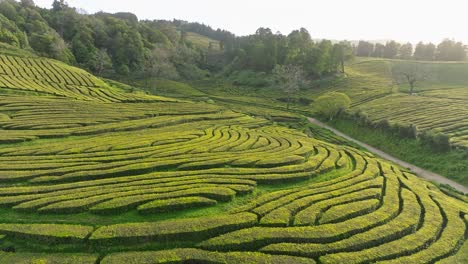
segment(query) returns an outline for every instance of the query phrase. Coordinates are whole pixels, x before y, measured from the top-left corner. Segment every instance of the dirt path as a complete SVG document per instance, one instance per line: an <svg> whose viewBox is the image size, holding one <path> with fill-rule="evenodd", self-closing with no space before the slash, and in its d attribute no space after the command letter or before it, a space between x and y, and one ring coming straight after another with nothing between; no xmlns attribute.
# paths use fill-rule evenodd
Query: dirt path
<svg viewBox="0 0 468 264"><path fill-rule="evenodd" d="M367 144L357 140L317 120L313 118L307 118L310 122L323 128L330 130L336 134L361 146L365 148L371 152L381 157L391 161L404 167L409 169L419 176L428 180L436 182L442 184L446 184L451 186L457 190L464 193L468 193L468 188L447 178L443 176L423 169L419 167L401 160L390 155L378 149Z"/></svg>

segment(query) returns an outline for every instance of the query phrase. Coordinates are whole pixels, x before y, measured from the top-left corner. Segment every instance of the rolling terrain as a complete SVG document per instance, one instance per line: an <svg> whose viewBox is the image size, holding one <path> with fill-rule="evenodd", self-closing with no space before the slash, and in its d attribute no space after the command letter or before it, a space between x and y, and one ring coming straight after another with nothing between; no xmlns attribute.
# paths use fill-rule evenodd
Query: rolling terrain
<svg viewBox="0 0 468 264"><path fill-rule="evenodd" d="M346 66L346 75L312 82L294 95L289 111L285 102L286 94L280 89L271 86L255 87L234 84L221 78L215 81L203 81L193 82L192 86L203 92L215 101L234 109L242 109L252 114L265 113L269 111L292 112L308 116L317 116L313 102L321 95L331 92L339 92L347 94L352 102L349 113L359 113L370 124L364 127L354 120L337 119L328 124L356 138L401 159L430 171L443 175L463 185L468 187L468 173L466 133L467 133L466 118L468 114L466 106L468 83L466 75L468 64L463 62L422 62L380 59L357 58ZM381 122L390 126L415 127L420 139L424 134L439 133L447 136L453 151L444 152L433 148L421 140L405 139L391 131L384 131L378 127ZM427 76L423 79L417 82L413 94L409 94L409 86L403 82L397 85L392 75L392 67L408 64L418 65Z"/></svg>
<svg viewBox="0 0 468 264"><path fill-rule="evenodd" d="M353 95L353 91L348 92L355 98L353 108L367 113L372 121L376 122L385 119L395 123L416 125L420 131L434 130L442 132L450 137L451 144L456 147L468 148L468 127L465 122L468 111L466 102L468 98L468 79L465 73L468 69L468 63L416 62L426 71L429 77L416 84L414 95L408 94L408 84L393 85L390 73L391 64L404 64L410 62L376 60L370 60L361 62L351 66L351 76L365 75L366 79L381 85L381 93L372 98L367 96L363 98L357 95ZM359 85L352 84L357 88L366 88L369 84L363 83Z"/></svg>
<svg viewBox="0 0 468 264"><path fill-rule="evenodd" d="M350 145L324 141L324 137L279 125L269 120L300 119L297 115L285 111L279 107L275 111L256 105L238 105L235 100L205 101L202 94L195 102L186 97L177 99L150 95L118 85L113 86L86 72L49 59L1 55L0 63L0 263L280 263L463 263L467 262L468 204L466 197L452 193L448 196L433 184L417 177L399 166ZM368 100L364 98L354 107L361 107Z"/></svg>

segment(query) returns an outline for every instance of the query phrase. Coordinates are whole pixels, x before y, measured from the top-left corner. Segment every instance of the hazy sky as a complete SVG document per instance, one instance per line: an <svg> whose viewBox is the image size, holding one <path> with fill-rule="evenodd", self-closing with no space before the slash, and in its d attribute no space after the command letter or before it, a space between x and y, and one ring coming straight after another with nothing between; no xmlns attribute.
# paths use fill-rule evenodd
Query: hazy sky
<svg viewBox="0 0 468 264"><path fill-rule="evenodd" d="M420 40L438 42L445 38L451 38L468 43L468 4L466 0L321 0L235 0L231 1L213 0L76 0L66 1L72 6L81 8L90 13L99 11L114 12L125 11L135 13L141 19L181 19L193 22L201 22L216 28L226 29L238 35L244 35L254 33L257 28L264 27L287 34L294 29L306 27L314 38L341 39L355 40L362 39L391 39L415 42ZM34 0L38 6L50 7L53 0Z"/></svg>

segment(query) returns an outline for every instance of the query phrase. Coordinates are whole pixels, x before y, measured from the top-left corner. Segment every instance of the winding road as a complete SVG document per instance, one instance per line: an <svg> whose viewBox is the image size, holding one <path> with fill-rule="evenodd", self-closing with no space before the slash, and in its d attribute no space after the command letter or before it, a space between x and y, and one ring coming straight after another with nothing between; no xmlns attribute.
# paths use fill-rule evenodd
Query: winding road
<svg viewBox="0 0 468 264"><path fill-rule="evenodd" d="M309 122L331 131L340 136L361 146L365 148L369 151L381 157L391 161L399 165L409 169L413 172L419 176L428 180L436 182L441 184L445 184L449 185L459 191L464 193L468 193L468 188L443 176L421 168L419 167L401 160L378 149L351 137L322 122L314 118L308 118Z"/></svg>

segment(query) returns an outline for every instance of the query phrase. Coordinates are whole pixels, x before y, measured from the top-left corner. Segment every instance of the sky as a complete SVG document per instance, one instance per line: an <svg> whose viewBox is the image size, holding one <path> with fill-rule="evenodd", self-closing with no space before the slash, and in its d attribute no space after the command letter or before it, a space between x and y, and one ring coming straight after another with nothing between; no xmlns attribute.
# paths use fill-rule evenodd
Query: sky
<svg viewBox="0 0 468 264"><path fill-rule="evenodd" d="M468 43L468 1L464 0L321 0L235 0L231 1L215 0L99 0L65 0L71 6L83 9L91 14L99 11L112 12L131 12L135 14L141 19L179 19L207 24L214 28L226 29L238 35L245 35L252 34L260 27L269 27L274 32L279 31L284 34L289 34L292 30L304 27L309 31L313 38L321 38L337 40L382 40L393 39L402 42L408 41L414 43L420 41L437 43L446 38L454 39ZM50 8L53 0L34 0L37 5Z"/></svg>

